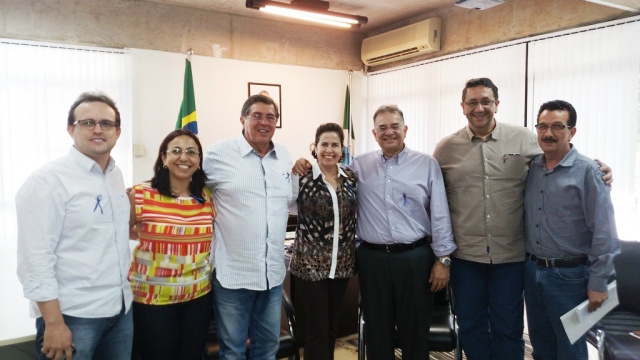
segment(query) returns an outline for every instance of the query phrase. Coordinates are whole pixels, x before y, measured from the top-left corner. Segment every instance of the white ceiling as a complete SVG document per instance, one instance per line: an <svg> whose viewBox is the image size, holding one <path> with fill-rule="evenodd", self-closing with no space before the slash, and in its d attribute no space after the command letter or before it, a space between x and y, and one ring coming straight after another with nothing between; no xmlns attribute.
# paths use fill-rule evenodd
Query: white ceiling
<svg viewBox="0 0 640 360"><path fill-rule="evenodd" d="M454 0L329 0L330 11L368 17L368 24L361 27L358 31L366 33L427 12L443 7L454 6ZM268 19L274 19L274 15L264 14L257 10L245 8L245 0L142 0L153 2L197 8L219 12L252 17L258 17ZM640 0L594 0L603 5L620 5L640 10ZM310 23L278 17L278 21L284 21L308 24ZM282 2L290 2L290 0L275 0Z"/></svg>

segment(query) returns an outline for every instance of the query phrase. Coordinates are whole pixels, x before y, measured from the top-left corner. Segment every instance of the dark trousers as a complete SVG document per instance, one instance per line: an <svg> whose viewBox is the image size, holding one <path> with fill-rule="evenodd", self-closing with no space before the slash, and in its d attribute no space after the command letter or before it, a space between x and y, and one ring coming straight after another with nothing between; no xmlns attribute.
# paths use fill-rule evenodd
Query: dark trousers
<svg viewBox="0 0 640 360"><path fill-rule="evenodd" d="M433 296L428 281L435 257L429 245L401 252L390 253L361 246L356 251L356 263L358 271L362 307L365 320L366 350L367 360L394 360L395 334L399 338L403 360L423 360L429 358L429 347L428 340L433 302Z"/></svg>
<svg viewBox="0 0 640 360"><path fill-rule="evenodd" d="M213 313L212 302L213 304L212 291L203 296L183 303L164 305L152 305L133 303L134 311L134 346L139 354L141 360L202 360L208 329Z"/></svg>
<svg viewBox="0 0 640 360"><path fill-rule="evenodd" d="M302 308L306 319L304 351L304 360L333 360L335 346L337 322L340 307L346 292L347 285L349 279L326 279L318 281L309 281L294 277L296 291L300 296L302 300Z"/></svg>
<svg viewBox="0 0 640 360"><path fill-rule="evenodd" d="M459 341L468 360L520 360L524 358L523 321L523 263L519 262L499 264L487 264L464 260L453 257L452 261L450 282L456 307L456 312L459 328Z"/></svg>

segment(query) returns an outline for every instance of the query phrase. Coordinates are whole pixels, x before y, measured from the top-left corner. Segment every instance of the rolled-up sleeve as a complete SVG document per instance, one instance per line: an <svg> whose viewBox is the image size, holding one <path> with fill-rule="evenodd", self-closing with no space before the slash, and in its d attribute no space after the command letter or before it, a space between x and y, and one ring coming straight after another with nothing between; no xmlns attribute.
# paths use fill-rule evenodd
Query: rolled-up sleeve
<svg viewBox="0 0 640 360"><path fill-rule="evenodd" d="M56 179L44 173L39 173L31 176L16 194L16 208L18 228L17 273L23 288L24 295L27 299L38 302L58 299L58 285L55 272L56 257L55 252L64 222L64 207L63 186L57 183Z"/></svg>

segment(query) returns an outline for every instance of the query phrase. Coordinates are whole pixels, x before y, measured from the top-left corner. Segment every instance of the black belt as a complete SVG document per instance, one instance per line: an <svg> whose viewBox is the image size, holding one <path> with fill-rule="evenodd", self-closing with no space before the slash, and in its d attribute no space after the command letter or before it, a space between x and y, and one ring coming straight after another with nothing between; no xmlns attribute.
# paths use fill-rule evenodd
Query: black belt
<svg viewBox="0 0 640 360"><path fill-rule="evenodd" d="M570 258L560 258L550 259L540 258L532 254L528 254L528 258L532 261L536 263L540 266L548 268L556 267L563 268L575 267L589 264L587 256Z"/></svg>
<svg viewBox="0 0 640 360"><path fill-rule="evenodd" d="M396 252L400 252L409 250L431 243L431 236L427 235L426 237L411 243L404 244L404 243L375 244L370 242L362 241L362 245L369 248L377 250L384 251L389 253Z"/></svg>

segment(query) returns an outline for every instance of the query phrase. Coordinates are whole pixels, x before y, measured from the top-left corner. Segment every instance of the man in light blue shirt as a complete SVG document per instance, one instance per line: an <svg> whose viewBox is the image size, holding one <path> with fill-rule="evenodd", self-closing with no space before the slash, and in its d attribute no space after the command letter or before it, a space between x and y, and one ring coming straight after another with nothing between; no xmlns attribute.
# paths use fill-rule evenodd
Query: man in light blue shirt
<svg viewBox="0 0 640 360"><path fill-rule="evenodd" d="M351 168L358 174L358 220L356 232L362 242L356 253L356 264L358 271L362 305L365 321L367 356L368 360L384 360L394 358L395 338L399 338L404 359L427 359L429 355L429 334L433 293L445 287L449 280L450 255L456 248L453 238L451 223L442 173L436 160L431 156L409 149L404 142L408 128L405 124L402 111L395 105L379 107L374 115L374 128L372 132L381 149L357 156ZM295 172L302 173L311 165L302 158L296 163Z"/></svg>
<svg viewBox="0 0 640 360"><path fill-rule="evenodd" d="M207 187L211 190L217 210L212 256L215 272L212 276L220 358L226 360L246 359L246 339L250 337L250 359L275 359L279 344L282 286L286 272L284 262L284 241L288 216L288 205L292 201L291 170L291 157L285 148L271 141L279 115L277 106L271 98L261 95L254 95L245 102L241 111L240 121L243 126L242 133L237 138L220 142L207 148L203 160L203 168L208 177Z"/></svg>
<svg viewBox="0 0 640 360"><path fill-rule="evenodd" d="M367 358L371 360L381 360L394 358L393 351L395 344L394 332L396 328L404 359L425 359L429 357L429 334L433 293L445 287L449 280L450 255L456 248L453 238L451 223L443 178L438 162L431 156L411 150L404 143L408 128L405 124L402 111L396 106L380 106L375 113L373 134L382 149L357 156L352 167L358 175L358 215L357 234L362 241L357 250L356 257L362 303L365 319Z"/></svg>
<svg viewBox="0 0 640 360"><path fill-rule="evenodd" d="M531 161L525 192L524 200L527 257L524 274L524 288L529 331L535 359L588 359L585 336L572 345L569 341L560 320L561 316L582 302L588 300L588 311L595 311L608 298L607 281L614 272L612 259L619 250L619 244L609 189L601 180L602 174L598 163L580 154L570 141L576 133L576 112L572 105L562 100L555 100L543 104L538 112L537 139L544 153Z"/></svg>

